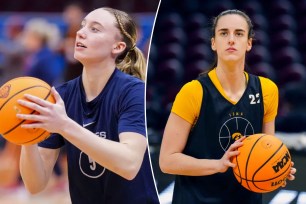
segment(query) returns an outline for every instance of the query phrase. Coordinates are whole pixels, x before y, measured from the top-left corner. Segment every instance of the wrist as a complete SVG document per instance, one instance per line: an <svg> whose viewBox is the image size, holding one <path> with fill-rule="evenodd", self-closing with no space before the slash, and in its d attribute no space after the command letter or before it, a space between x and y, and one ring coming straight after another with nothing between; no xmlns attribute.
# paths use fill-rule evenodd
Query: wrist
<svg viewBox="0 0 306 204"><path fill-rule="evenodd" d="M214 164L215 162L214 170L216 173L220 173L221 171L221 160L215 160Z"/></svg>
<svg viewBox="0 0 306 204"><path fill-rule="evenodd" d="M222 169L222 165L221 160L213 159L205 159L203 160L204 164L203 165L204 175L209 175L219 173L221 173L223 168Z"/></svg>
<svg viewBox="0 0 306 204"><path fill-rule="evenodd" d="M215 160L214 164L215 163L216 164L215 167L215 172L218 173L223 173L227 170L224 169L223 161L220 159L219 160Z"/></svg>
<svg viewBox="0 0 306 204"><path fill-rule="evenodd" d="M32 151L32 150L37 148L39 146L36 144L25 145L27 144L21 146L21 148L25 150L23 151Z"/></svg>
<svg viewBox="0 0 306 204"><path fill-rule="evenodd" d="M60 130L59 134L63 136L64 136L68 133L70 132L71 127L73 123L76 123L68 117L67 118L63 123L62 128Z"/></svg>

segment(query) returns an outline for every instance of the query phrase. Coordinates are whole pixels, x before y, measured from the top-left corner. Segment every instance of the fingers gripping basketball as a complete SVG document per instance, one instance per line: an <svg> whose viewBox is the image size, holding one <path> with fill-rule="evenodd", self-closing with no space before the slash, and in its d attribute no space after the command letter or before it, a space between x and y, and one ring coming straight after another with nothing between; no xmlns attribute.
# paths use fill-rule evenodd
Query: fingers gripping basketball
<svg viewBox="0 0 306 204"><path fill-rule="evenodd" d="M17 118L16 115L17 113L30 114L38 114L34 110L24 107L18 104L16 100L22 99L27 100L24 98L24 94L30 94L51 102L54 103L55 101L51 93L51 87L45 82L39 79L31 77L20 77L11 80L4 84L0 89L0 133L4 138L13 143L18 144L34 144L44 140L51 134L42 129L24 129L19 126L23 124L31 123L33 121L22 120Z"/></svg>

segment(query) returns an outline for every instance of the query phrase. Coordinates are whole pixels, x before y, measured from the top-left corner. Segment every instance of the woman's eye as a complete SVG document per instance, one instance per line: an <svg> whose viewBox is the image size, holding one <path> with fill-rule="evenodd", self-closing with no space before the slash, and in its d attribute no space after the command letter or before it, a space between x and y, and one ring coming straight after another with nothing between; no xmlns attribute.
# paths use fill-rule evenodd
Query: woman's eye
<svg viewBox="0 0 306 204"><path fill-rule="evenodd" d="M221 32L220 35L223 36L227 36L227 32Z"/></svg>
<svg viewBox="0 0 306 204"><path fill-rule="evenodd" d="M243 36L243 33L236 33L236 35L240 37Z"/></svg>
<svg viewBox="0 0 306 204"><path fill-rule="evenodd" d="M92 27L91 30L95 32L96 32L98 31L99 30L94 27Z"/></svg>

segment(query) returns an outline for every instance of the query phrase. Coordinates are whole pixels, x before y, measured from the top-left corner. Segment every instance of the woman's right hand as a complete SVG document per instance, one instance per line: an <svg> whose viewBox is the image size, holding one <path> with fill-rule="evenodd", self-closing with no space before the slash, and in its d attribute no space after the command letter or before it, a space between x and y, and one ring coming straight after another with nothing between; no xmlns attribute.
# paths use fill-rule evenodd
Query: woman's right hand
<svg viewBox="0 0 306 204"><path fill-rule="evenodd" d="M64 102L59 94L53 86L51 92L55 99L56 103L54 104L48 101L42 99L36 96L25 94L25 98L28 100L18 100L19 104L27 108L34 110L40 114L17 114L18 119L34 121L32 123L22 124L21 127L30 129L35 128L40 128L44 129L49 132L54 133L58 133L64 136L62 133L65 128L65 125L70 124L66 121L72 121L67 115L65 108Z"/></svg>
<svg viewBox="0 0 306 204"><path fill-rule="evenodd" d="M226 172L229 167L235 168L233 167L237 166L233 163L232 162L232 157L239 155L240 151L239 153L238 148L242 146L243 145L243 141L245 138L245 136L243 136L232 144L231 145L220 160L218 160L219 164L218 165L218 172L222 173Z"/></svg>

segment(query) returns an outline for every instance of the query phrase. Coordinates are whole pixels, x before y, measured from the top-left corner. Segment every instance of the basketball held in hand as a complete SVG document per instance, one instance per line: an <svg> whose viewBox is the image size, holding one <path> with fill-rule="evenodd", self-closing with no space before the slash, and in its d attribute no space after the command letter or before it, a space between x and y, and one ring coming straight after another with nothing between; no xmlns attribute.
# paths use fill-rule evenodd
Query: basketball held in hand
<svg viewBox="0 0 306 204"><path fill-rule="evenodd" d="M235 176L237 180L242 186L251 191L260 193L264 193L273 191L282 186L290 172L291 166L291 156L287 147L283 144L281 140L276 137L271 135L261 134L256 134L248 137L243 141L243 145L239 149L240 154L232 159L236 166L233 170Z"/></svg>
<svg viewBox="0 0 306 204"><path fill-rule="evenodd" d="M29 77L21 77L10 80L0 87L0 134L7 140L15 144L22 145L34 144L42 141L49 137L50 133L42 129L26 129L19 127L23 124L31 123L34 121L30 121L19 119L16 116L17 113L28 114L38 114L37 112L31 109L22 106L17 103L17 100L21 99L26 100L23 94L30 94L38 97L53 103L55 103L55 100L51 93L51 87L45 82L37 78Z"/></svg>

